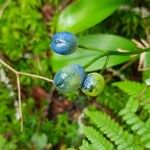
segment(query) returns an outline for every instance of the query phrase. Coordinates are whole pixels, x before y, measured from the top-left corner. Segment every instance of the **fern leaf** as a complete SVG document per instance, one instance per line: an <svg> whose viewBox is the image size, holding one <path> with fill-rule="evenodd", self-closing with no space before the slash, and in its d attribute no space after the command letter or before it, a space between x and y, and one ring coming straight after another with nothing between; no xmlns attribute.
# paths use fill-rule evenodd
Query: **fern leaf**
<svg viewBox="0 0 150 150"><path fill-rule="evenodd" d="M118 87L120 89L126 93L131 96L136 96L140 94L143 90L145 88L145 84L141 84L133 81L121 81L123 82L119 82L113 83L113 85Z"/></svg>
<svg viewBox="0 0 150 150"><path fill-rule="evenodd" d="M144 97L141 103L142 106L145 111L148 112L149 116L150 114L150 87L147 87L147 89L145 93L144 92Z"/></svg>
<svg viewBox="0 0 150 150"><path fill-rule="evenodd" d="M82 144L79 148L79 150L96 150L91 146L93 145L89 144L85 139L84 141L83 139Z"/></svg>
<svg viewBox="0 0 150 150"><path fill-rule="evenodd" d="M111 150L113 149L113 145L108 141L107 141L105 137L102 136L100 132L99 132L95 129L92 127L84 127L84 132L89 141L91 142L95 150Z"/></svg>
<svg viewBox="0 0 150 150"><path fill-rule="evenodd" d="M146 110L150 115L150 87L147 87L147 89L145 93L144 92L144 97L142 102L141 105L142 105L144 110Z"/></svg>
<svg viewBox="0 0 150 150"><path fill-rule="evenodd" d="M126 104L125 108L120 111L119 114L120 115L121 115L125 114L129 111L133 113L135 113L137 110L139 106L139 102L132 96L131 96Z"/></svg>
<svg viewBox="0 0 150 150"><path fill-rule="evenodd" d="M150 87L148 85L145 93L145 97L146 99L150 99Z"/></svg>
<svg viewBox="0 0 150 150"><path fill-rule="evenodd" d="M143 105L143 109L146 110L150 115L150 102L144 102Z"/></svg>
<svg viewBox="0 0 150 150"><path fill-rule="evenodd" d="M138 135L139 135L142 142L145 143L145 147L147 148L146 144L147 145L149 145L150 139L150 126L149 122L148 125L141 120L135 113L138 107L134 105L137 105L137 100L132 97L131 97L127 103L125 108L122 110L121 110L119 114L120 114L125 122L129 125L130 125L132 130Z"/></svg>
<svg viewBox="0 0 150 150"><path fill-rule="evenodd" d="M117 145L117 147L119 150L124 149L130 149L130 148L134 149L134 140L133 136L126 131L123 131L123 129L119 124L115 122L107 115L101 112L95 111L87 111L86 114L90 119L90 121L98 127L101 131L103 133L112 141Z"/></svg>

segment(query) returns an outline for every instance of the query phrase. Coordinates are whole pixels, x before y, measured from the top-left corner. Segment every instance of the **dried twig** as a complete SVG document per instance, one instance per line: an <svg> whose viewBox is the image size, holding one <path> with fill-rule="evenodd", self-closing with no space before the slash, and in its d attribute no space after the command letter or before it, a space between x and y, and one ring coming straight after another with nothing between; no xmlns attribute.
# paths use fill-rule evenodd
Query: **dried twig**
<svg viewBox="0 0 150 150"><path fill-rule="evenodd" d="M1 59L0 58L0 63L15 74L17 79L17 84L18 98L19 109L20 117L20 123L21 131L23 131L23 116L22 112L21 99L21 93L20 82L20 78L19 80L20 75L28 76L29 77L36 78L44 80L48 82L52 82L51 83L54 81L50 79L42 76L28 73L18 71L13 68Z"/></svg>

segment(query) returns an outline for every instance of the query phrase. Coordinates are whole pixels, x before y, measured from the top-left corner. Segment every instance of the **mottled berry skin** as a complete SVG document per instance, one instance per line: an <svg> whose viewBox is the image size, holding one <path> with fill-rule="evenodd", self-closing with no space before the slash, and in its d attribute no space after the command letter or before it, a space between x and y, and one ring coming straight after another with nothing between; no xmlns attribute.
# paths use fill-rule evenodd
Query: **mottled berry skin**
<svg viewBox="0 0 150 150"><path fill-rule="evenodd" d="M71 54L77 49L78 45L77 39L75 35L69 32L59 32L55 34L52 38L52 40L50 44L51 49L55 52L62 55L67 55Z"/></svg>
<svg viewBox="0 0 150 150"><path fill-rule="evenodd" d="M54 85L60 92L65 93L69 93L74 92L79 88L81 87L84 80L86 76L85 72L84 71L83 67L77 64L72 65L66 66L57 72L54 77L53 83Z"/></svg>
<svg viewBox="0 0 150 150"><path fill-rule="evenodd" d="M100 94L103 90L105 85L105 81L102 75L101 75L97 73L91 73L87 75L84 81L81 89L83 93L84 93L89 96L96 96Z"/></svg>

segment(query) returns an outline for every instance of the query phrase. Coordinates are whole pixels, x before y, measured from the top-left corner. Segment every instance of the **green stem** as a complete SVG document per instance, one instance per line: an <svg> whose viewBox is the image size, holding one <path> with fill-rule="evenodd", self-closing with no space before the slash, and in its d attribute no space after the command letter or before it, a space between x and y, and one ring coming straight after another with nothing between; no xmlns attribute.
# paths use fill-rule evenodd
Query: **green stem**
<svg viewBox="0 0 150 150"><path fill-rule="evenodd" d="M92 64L99 59L103 57L108 56L108 52L104 52L106 53L103 53L97 56L90 61L85 65L83 66L85 70L87 68Z"/></svg>
<svg viewBox="0 0 150 150"><path fill-rule="evenodd" d="M106 68L109 61L110 55L108 55L107 54L106 59L104 63L103 67L100 73L100 74L104 74L103 73Z"/></svg>
<svg viewBox="0 0 150 150"><path fill-rule="evenodd" d="M144 52L150 52L150 48L142 49L138 48L137 50L131 51L126 51L128 52L124 51L110 51L104 52L94 58L89 62L85 65L84 64L84 69L88 68L89 66L101 58L106 56L117 55L123 56L132 55L140 54Z"/></svg>

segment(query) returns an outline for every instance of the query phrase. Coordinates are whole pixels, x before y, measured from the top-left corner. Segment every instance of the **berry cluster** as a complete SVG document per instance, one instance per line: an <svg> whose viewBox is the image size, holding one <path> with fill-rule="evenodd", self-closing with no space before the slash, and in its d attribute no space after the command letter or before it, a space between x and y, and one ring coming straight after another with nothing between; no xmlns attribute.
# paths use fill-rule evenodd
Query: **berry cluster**
<svg viewBox="0 0 150 150"><path fill-rule="evenodd" d="M82 92L89 96L95 96L99 95L102 91L104 87L105 83L103 76L97 73L92 73L86 74L83 67L81 65L77 64L72 64L74 65L69 65L62 68L55 74L53 82L54 86L61 92L64 93L68 93L73 92L80 88ZM52 38L52 40L50 44L51 49L55 52L62 55L68 55L73 53L78 47L78 43L77 39L75 35L69 32L57 32Z"/></svg>

